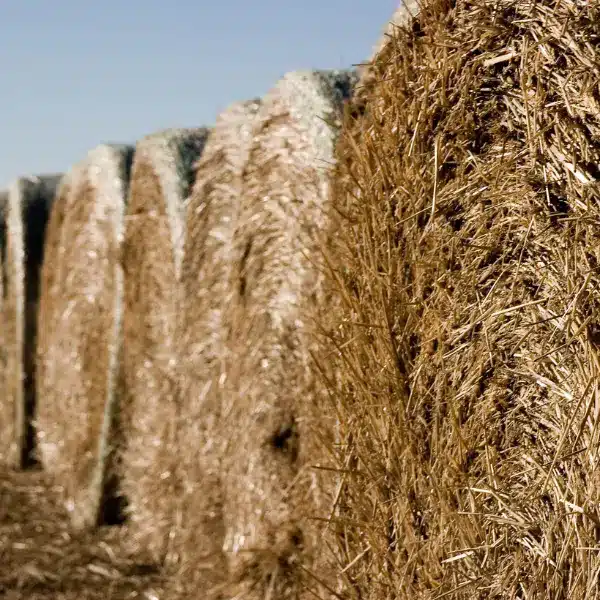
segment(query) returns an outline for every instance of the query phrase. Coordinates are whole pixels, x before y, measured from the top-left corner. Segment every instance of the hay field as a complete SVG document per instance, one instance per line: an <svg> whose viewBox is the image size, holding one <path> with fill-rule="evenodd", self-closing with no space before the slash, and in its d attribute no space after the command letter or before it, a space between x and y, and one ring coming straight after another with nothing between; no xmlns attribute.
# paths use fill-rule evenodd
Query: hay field
<svg viewBox="0 0 600 600"><path fill-rule="evenodd" d="M2 393L0 404L0 460L6 465L17 467L31 466L34 461L34 435L32 423L35 414L36 396L35 350L37 330L37 312L45 231L56 188L60 179L59 175L18 177L11 185L7 193L4 214L2 242L2 295L0 299L0 321L2 325L3 369L0 373L0 386Z"/></svg>
<svg viewBox="0 0 600 600"><path fill-rule="evenodd" d="M76 528L117 519L119 499L114 489L116 472L114 445L118 427L118 411L121 389L118 366L120 360L123 278L120 257L124 228L124 214L133 149L127 146L100 145L88 153L87 157L71 169L64 178L48 232L49 261L45 266L42 289L44 308L40 313L40 329L45 329L38 350L38 362L43 379L39 381L40 403L36 424L42 465L63 485L65 502Z"/></svg>
<svg viewBox="0 0 600 600"><path fill-rule="evenodd" d="M334 293L327 320L329 359L337 365L340 389L332 409L339 418L338 468L342 476L337 518L340 571L348 598L592 598L598 596L599 407L598 310L600 303L599 251L600 69L598 4L592 2L434 1L423 3L417 22L401 30L376 58L374 83L366 92L363 117L348 117L340 145L334 199L340 217L332 229L329 283Z"/></svg>
<svg viewBox="0 0 600 600"><path fill-rule="evenodd" d="M125 281L122 367L125 389L121 411L123 435L121 488L128 500L129 531L139 549L149 553L154 562L165 562L174 498L181 492L173 489L176 463L180 452L173 445L176 425L175 400L175 375L180 362L176 347L182 304L180 285L184 245L185 208L195 177L195 165L202 153L209 130L201 128L167 130L150 135L137 142L130 184L122 259Z"/></svg>
<svg viewBox="0 0 600 600"><path fill-rule="evenodd" d="M2 597L9 600L119 600L156 597L174 600L166 591L167 583L157 570L142 562L130 549L125 528L106 527L75 534L62 500L61 488L48 474L35 470L20 472L0 467L0 588Z"/></svg>

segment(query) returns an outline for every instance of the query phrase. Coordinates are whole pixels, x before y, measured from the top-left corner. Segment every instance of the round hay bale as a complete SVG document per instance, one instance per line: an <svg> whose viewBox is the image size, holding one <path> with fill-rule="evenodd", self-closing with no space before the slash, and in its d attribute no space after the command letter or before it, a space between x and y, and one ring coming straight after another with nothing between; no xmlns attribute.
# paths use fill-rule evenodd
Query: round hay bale
<svg viewBox="0 0 600 600"><path fill-rule="evenodd" d="M343 392L335 394L335 411L340 418L341 442L336 449L345 480L339 494L338 549L341 578L349 598L585 598L596 595L600 558L597 551L600 517L599 410L600 204L600 90L599 10L598 3L506 0L495 1L424 2L416 27L401 29L375 63L376 77L363 119L348 122L337 152L339 169L334 197L340 218L331 234L335 263L327 276L339 299L329 309L330 355L339 368Z"/></svg>
<svg viewBox="0 0 600 600"><path fill-rule="evenodd" d="M60 309L60 302L56 302L56 296L59 300L63 291L55 284L55 280L60 281L60 265L59 261L60 253L62 224L65 218L67 205L71 188L71 177L63 177L57 188L53 205L47 226L44 249L44 259L41 271L40 292L38 312L38 330L36 354L36 366L38 395L43 398L52 392L48 387L49 381L45 370L47 362L52 370L53 358L49 351L50 341L55 333L52 325L55 321L57 314L52 312L55 308Z"/></svg>
<svg viewBox="0 0 600 600"><path fill-rule="evenodd" d="M120 360L123 282L120 254L124 230L124 211L133 151L129 146L100 145L66 175L59 199L58 211L51 224L56 229L49 232L52 260L44 274L45 309L40 315L40 326L44 328L44 346L39 348L38 359L42 364L44 401L39 406L37 425L40 454L44 465L64 488L65 501L75 527L80 528L118 518L112 513L119 501L115 495L116 459L114 449L118 428L121 385L118 366Z"/></svg>
<svg viewBox="0 0 600 600"><path fill-rule="evenodd" d="M185 203L191 191L195 174L195 165L203 149L209 130L202 128L164 131L147 137L138 142L132 170L125 229L125 239L122 259L125 276L125 294L123 324L123 373L126 390L122 413L123 419L122 489L128 501L131 533L138 548L150 551L154 560L160 560L165 551L164 543L168 539L170 511L173 505L173 463L177 461L179 453L173 446L175 421L174 376L179 363L176 350L176 336L182 308L180 284L184 245Z"/></svg>
<svg viewBox="0 0 600 600"><path fill-rule="evenodd" d="M221 582L227 573L222 551L223 531L219 453L221 432L216 427L220 411L218 392L226 341L222 320L222 312L229 297L231 272L233 267L232 244L242 190L242 176L252 138L253 123L259 107L259 100L233 104L219 115L197 166L195 183L189 202L186 220L186 237L182 276L184 294L184 318L181 340L180 406L176 407L179 421L177 445L169 444L168 453L177 456L176 473L180 492L171 498L171 524L174 535L170 560L178 559L179 581L190 587L201 584L206 590Z"/></svg>
<svg viewBox="0 0 600 600"><path fill-rule="evenodd" d="M4 367L0 408L0 460L13 466L22 467L30 466L35 462L33 422L36 406L35 348L37 331L37 309L40 287L40 274L44 253L44 238L50 211L60 176L56 175L20 177L11 184L6 197L4 229L0 234L2 240L2 294L0 306L4 352Z"/></svg>
<svg viewBox="0 0 600 600"><path fill-rule="evenodd" d="M318 258L317 236L326 223L330 170L334 155L334 146L344 101L350 97L356 78L355 72L306 71L287 74L264 98L253 131L253 139L244 173L240 210L232 255L235 267L225 323L229 342L222 379L226 390L222 397L220 432L225 444L222 461L224 500L225 542L232 592L261 598L270 593L277 597L299 597L319 588L326 569L319 559L319 521L311 518L322 516L330 497L310 463L319 457L311 429L316 417L311 407L321 392L312 367L306 308L320 296L320 281L315 265ZM316 580L306 574L320 572Z"/></svg>

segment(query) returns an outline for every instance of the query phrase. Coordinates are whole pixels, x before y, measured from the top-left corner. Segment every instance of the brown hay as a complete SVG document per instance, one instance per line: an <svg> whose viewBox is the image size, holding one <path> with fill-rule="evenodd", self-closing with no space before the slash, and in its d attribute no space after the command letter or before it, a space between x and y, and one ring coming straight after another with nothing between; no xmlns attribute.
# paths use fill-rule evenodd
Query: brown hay
<svg viewBox="0 0 600 600"><path fill-rule="evenodd" d="M402 0L392 17L386 24L382 34L377 43L373 48L371 55L368 62L359 66L360 85L366 85L371 79L370 74L372 71L372 64L376 62L379 54L394 36L396 30L400 27L404 26L413 22L414 17L418 15L420 8L421 0Z"/></svg>
<svg viewBox="0 0 600 600"><path fill-rule="evenodd" d="M224 276L227 283L220 317L225 346L216 357L216 376L204 381L191 398L199 415L204 401L217 403L207 411L216 421L211 439L218 438L224 446L205 450L221 471L224 546L229 582L229 593L257 597L297 597L319 588L318 580L305 575L315 566L318 530L305 519L322 508L317 498L323 491L308 463L313 459L310 429L313 416L309 408L317 391L309 366L309 347L303 334L303 306L318 294L319 284L311 262L313 233L323 224L323 203L327 197L328 170L333 156L336 117L340 115L343 100L349 96L355 78L346 72L303 72L288 74L265 97L253 128L252 142L243 176L235 233L228 260L234 269ZM199 278L198 287L207 285Z"/></svg>
<svg viewBox="0 0 600 600"><path fill-rule="evenodd" d="M220 443L216 422L219 412L217 400L218 383L225 343L221 321L221 313L228 299L231 262L232 241L241 192L242 175L251 141L252 127L259 105L258 100L234 104L219 115L197 166L196 177L187 212L185 249L182 276L185 303L181 347L181 367L178 442L166 449L178 459L176 470L180 493L170 499L177 515L172 525L176 538L172 550L173 560L179 557L179 582L187 589L199 583L207 590L224 579L226 569L222 553L223 533L220 485L220 466L216 449Z"/></svg>
<svg viewBox="0 0 600 600"><path fill-rule="evenodd" d="M350 121L338 149L339 167L335 200L341 216L334 229L332 282L339 302L330 306L331 359L338 364L342 388L334 407L340 423L339 467L343 478L338 507L340 575L349 598L590 598L598 596L600 499L599 426L600 189L598 167L600 160L600 15L598 3L578 1L431 1L424 4L416 26L402 30L378 57L375 83L362 120Z"/></svg>
<svg viewBox="0 0 600 600"><path fill-rule="evenodd" d="M103 501L114 480L114 435L117 424L120 388L118 377L122 292L122 272L119 260L123 230L124 211L132 152L130 147L101 145L89 153L86 159L71 169L59 196L58 212L51 223L49 255L54 262L45 269L43 285L44 310L40 315L40 327L45 329L38 357L43 375L43 398L38 415L38 436L42 462L64 487L65 501L76 527L89 526L103 520Z"/></svg>
<svg viewBox="0 0 600 600"><path fill-rule="evenodd" d="M208 129L167 130L138 141L132 172L126 221L123 261L125 276L125 294L123 324L123 369L126 392L123 411L124 448L122 470L123 475L122 488L129 502L131 532L138 547L149 551L156 562L165 558L174 495L180 490L173 490L174 464L179 458L179 452L173 447L175 421L174 374L179 362L175 348L176 334L182 302L179 286L184 245L185 204L191 189L195 172L195 163L201 154L208 134Z"/></svg>
<svg viewBox="0 0 600 600"><path fill-rule="evenodd" d="M39 293L40 271L43 259L44 238L48 217L60 175L19 178L11 185L6 199L2 259L2 294L0 306L4 352L4 367L1 380L2 398L0 404L0 461L18 467L30 466L33 462L34 438L32 426L36 400L35 348L37 330L37 308Z"/></svg>

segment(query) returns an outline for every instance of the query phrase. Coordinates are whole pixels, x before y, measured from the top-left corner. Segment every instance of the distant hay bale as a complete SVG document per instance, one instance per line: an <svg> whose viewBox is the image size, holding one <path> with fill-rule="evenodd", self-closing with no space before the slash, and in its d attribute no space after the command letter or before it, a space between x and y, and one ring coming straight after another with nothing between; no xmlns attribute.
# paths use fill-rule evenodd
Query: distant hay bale
<svg viewBox="0 0 600 600"><path fill-rule="evenodd" d="M331 236L333 268L327 277L338 298L329 308L330 356L340 370L341 392L331 389L340 425L337 469L344 474L337 517L340 578L348 598L406 599L419 598L588 598L597 596L600 554L597 550L600 518L599 410L600 208L600 85L600 10L597 2L501 0L497 1L425 1L415 27L401 29L376 60L373 85L362 120L348 120L339 147L334 201L339 215Z"/></svg>
<svg viewBox="0 0 600 600"><path fill-rule="evenodd" d="M61 188L48 235L50 264L46 265L43 282L44 307L40 314L40 327L45 330L38 349L38 361L43 378L39 389L44 398L39 407L37 422L39 449L43 464L64 488L65 501L75 527L90 526L114 517L103 512L114 501L115 463L114 443L119 420L118 409L121 385L117 363L120 359L123 282L120 254L124 230L124 213L133 149L127 146L100 145L66 175Z"/></svg>
<svg viewBox="0 0 600 600"><path fill-rule="evenodd" d="M179 287L184 246L185 206L195 178L195 163L201 155L208 132L207 128L169 130L146 137L137 143L130 184L122 258L125 280L125 293L123 323L123 357L122 366L125 388L122 416L124 443L122 458L122 489L128 501L131 532L139 548L150 551L155 560L160 560L165 551L164 541L168 539L169 525L168 517L177 493L172 490L174 467L180 452L174 446L176 419L174 392L175 373L179 363L176 350L176 334L182 309L181 295Z"/></svg>
<svg viewBox="0 0 600 600"><path fill-rule="evenodd" d="M218 377L208 378L191 398L198 416L217 388L216 406L206 412L217 421L207 443L217 437L225 447L205 449L209 465L211 452L219 456L218 467L221 475L224 548L230 593L258 597L295 597L320 586L318 581L305 575L318 564L318 521L308 521L327 504L319 495L327 496L310 465L314 446L311 433L312 401L319 392L310 367L310 346L304 331L311 325L304 321L304 308L319 292L319 281L314 269L316 233L324 226L336 127L344 101L350 96L355 80L354 72L328 72L302 72L287 74L264 98L252 130L252 138L242 181L232 246L228 254L232 269L223 273L228 287L216 298L215 307L224 296L218 318L226 344L216 355ZM203 357L201 348L194 353ZM205 283L199 278L198 289ZM201 346L200 336L194 342Z"/></svg>
<svg viewBox="0 0 600 600"><path fill-rule="evenodd" d="M221 447L220 432L217 427L219 377L226 345L222 323L222 312L229 297L229 282L233 268L232 245L242 191L242 174L246 163L259 102L254 100L232 105L219 115L196 168L196 177L186 216L186 235L182 277L184 296L184 318L180 351L181 367L178 414L178 439L175 446L172 441L165 448L166 454L178 457L174 467L179 493L170 497L169 520L174 539L169 548L169 561L178 560L179 579L189 586L200 581L206 590L223 580L226 569L222 552L223 537L219 455L216 449ZM159 541L165 532L158 531Z"/></svg>
<svg viewBox="0 0 600 600"><path fill-rule="evenodd" d="M60 176L56 175L20 177L11 184L6 196L3 223L1 234L2 242L2 294L0 302L4 364L1 383L2 393L0 400L0 460L11 465L21 467L31 466L34 460L34 438L32 421L34 417L36 400L35 348L37 330L37 311L46 226Z"/></svg>

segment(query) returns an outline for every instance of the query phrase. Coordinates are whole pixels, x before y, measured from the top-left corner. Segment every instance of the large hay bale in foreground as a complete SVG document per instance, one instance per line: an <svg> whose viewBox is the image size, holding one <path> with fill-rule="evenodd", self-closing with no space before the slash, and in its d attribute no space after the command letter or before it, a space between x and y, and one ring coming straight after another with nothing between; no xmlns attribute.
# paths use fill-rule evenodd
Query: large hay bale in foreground
<svg viewBox="0 0 600 600"><path fill-rule="evenodd" d="M44 238L49 215L60 176L55 175L23 177L16 179L9 188L4 209L4 231L0 233L2 240L2 295L0 299L0 322L2 326L2 344L4 348L4 365L1 382L2 396L0 400L0 460L13 466L26 467L34 462L34 437L32 421L34 417L36 400L35 348L37 331L37 314L40 274L44 253Z"/></svg>
<svg viewBox="0 0 600 600"><path fill-rule="evenodd" d="M208 386L220 387L216 430L225 447L219 449L223 499L224 543L231 594L245 594L249 597L296 597L320 586L307 573L322 566L315 555L319 546L317 526L307 520L323 509L322 489L309 465L313 455L311 403L319 392L310 368L309 343L305 335L304 306L318 295L319 283L312 261L316 259L313 239L325 222L324 211L329 189L328 181L338 120L344 100L350 96L355 75L348 72L299 72L286 75L264 98L252 132L253 138L243 176L240 204L230 258L235 269L229 274L224 313L220 316L226 337L226 349L217 359L222 363L220 376L205 383L203 394L191 398L198 406L211 391Z"/></svg>
<svg viewBox="0 0 600 600"><path fill-rule="evenodd" d="M174 447L176 420L174 388L176 370L179 365L176 349L176 337L182 309L180 279L184 245L185 207L195 176L195 164L202 152L209 131L203 128L164 131L147 137L138 142L132 171L126 219L124 248L122 257L125 279L125 294L123 324L123 355L122 368L126 391L122 410L124 441L121 487L128 501L131 533L139 548L149 550L158 561L165 551L164 545L169 531L169 512L174 502L173 478L180 451Z"/></svg>
<svg viewBox="0 0 600 600"><path fill-rule="evenodd" d="M223 310L229 301L231 273L234 267L233 240L242 191L242 176L252 139L253 124L259 107L257 99L230 106L218 116L201 158L197 163L196 178L186 217L186 236L182 278L184 294L184 319L181 344L181 375L179 393L179 421L177 445L169 444L167 451L177 456L176 474L181 493L172 497L170 518L176 542L171 547L172 560L179 559L179 580L188 588L200 583L206 590L225 579L226 567L222 550L223 532L219 453L216 449L222 446L221 433L218 429L220 376L226 347L225 330L222 323Z"/></svg>
<svg viewBox="0 0 600 600"><path fill-rule="evenodd" d="M348 124L339 149L335 201L340 215L332 240L335 269L329 273L339 301L330 307L331 358L337 360L343 388L334 407L340 418L339 468L345 474L339 497L338 544L342 577L349 598L596 598L599 572L600 470L598 459L600 363L598 359L600 291L600 101L600 16L597 3L566 1L432 1L424 3L416 26L402 30L378 58L376 76L363 119Z"/></svg>
<svg viewBox="0 0 600 600"><path fill-rule="evenodd" d="M48 237L52 264L46 264L43 283L44 309L40 314L40 326L44 332L38 352L41 373L40 392L44 399L39 408L37 423L39 446L42 462L64 488L65 500L75 527L87 526L114 517L101 512L114 492L115 478L115 460L114 445L117 427L120 389L118 362L120 358L123 282L120 254L124 230L124 213L133 149L127 146L100 145L65 176Z"/></svg>

